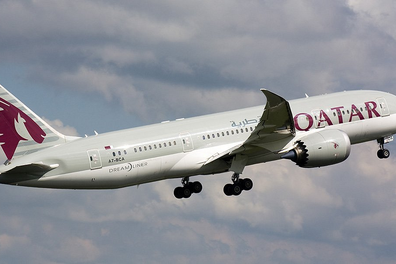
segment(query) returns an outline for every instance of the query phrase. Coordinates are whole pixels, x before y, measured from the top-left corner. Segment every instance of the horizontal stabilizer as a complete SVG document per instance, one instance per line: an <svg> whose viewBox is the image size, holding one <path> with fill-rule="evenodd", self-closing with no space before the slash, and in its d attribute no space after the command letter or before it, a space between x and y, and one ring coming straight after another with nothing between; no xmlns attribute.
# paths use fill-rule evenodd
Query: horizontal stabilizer
<svg viewBox="0 0 396 264"><path fill-rule="evenodd" d="M41 174L41 175L58 167L60 165L58 164L47 165L42 163L32 163L30 164L22 165L14 167L9 170L7 170L0 173L3 174Z"/></svg>

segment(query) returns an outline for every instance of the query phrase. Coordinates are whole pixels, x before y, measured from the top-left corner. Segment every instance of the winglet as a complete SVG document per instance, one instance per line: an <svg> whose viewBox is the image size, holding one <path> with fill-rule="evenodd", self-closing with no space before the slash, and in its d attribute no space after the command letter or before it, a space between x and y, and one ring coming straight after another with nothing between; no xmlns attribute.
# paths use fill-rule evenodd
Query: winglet
<svg viewBox="0 0 396 264"><path fill-rule="evenodd" d="M287 100L280 96L270 91L265 89L261 89L267 99L267 101L264 112L259 122L264 126L272 125L276 127L277 130L284 129L289 130L291 134L295 134L295 129L292 112L289 104Z"/></svg>
<svg viewBox="0 0 396 264"><path fill-rule="evenodd" d="M267 107L269 104L269 107L275 107L275 106L280 104L284 102L286 102L286 100L282 97L266 89L261 89L262 93L263 92L267 99Z"/></svg>
<svg viewBox="0 0 396 264"><path fill-rule="evenodd" d="M237 145L227 149L208 158L208 160L203 164L206 165L214 161L222 158L234 156L238 154L247 155L254 155L257 153L251 149L258 148L260 153L264 153L264 149L266 149L267 153L274 153L279 151L275 146L282 146L283 148L283 143L276 145L276 142L285 140L295 135L295 128L291 109L289 103L282 97L272 92L265 89L261 89L267 99L267 102L263 113L260 119L259 123L246 141ZM243 170L243 163L239 163L239 171ZM276 149L269 149L269 146Z"/></svg>

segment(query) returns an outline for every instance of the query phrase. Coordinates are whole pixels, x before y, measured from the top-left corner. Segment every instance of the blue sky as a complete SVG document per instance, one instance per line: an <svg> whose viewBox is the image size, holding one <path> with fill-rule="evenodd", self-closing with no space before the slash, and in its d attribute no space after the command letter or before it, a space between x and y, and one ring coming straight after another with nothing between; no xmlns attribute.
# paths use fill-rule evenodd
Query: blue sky
<svg viewBox="0 0 396 264"><path fill-rule="evenodd" d="M352 89L374 89L396 93L396 21L394 1L178 1L56 1L42 0L36 1L2 0L0 6L0 83L38 114L48 120L66 134L79 135L100 133L185 117L263 104L266 100L259 89L265 87L289 99ZM188 199L176 200L173 196L173 189L180 184L178 179L115 190L93 191L55 190L0 186L0 263L203 263L394 263L396 259L396 179L394 175L395 156L379 161L376 156L376 141L354 146L348 160L341 164L319 169L302 169L285 160L246 168L243 175L254 180L254 188L238 197L224 197L222 187L230 181L230 174L197 177L203 184L203 192ZM396 147L394 142L387 147L396 154Z"/></svg>

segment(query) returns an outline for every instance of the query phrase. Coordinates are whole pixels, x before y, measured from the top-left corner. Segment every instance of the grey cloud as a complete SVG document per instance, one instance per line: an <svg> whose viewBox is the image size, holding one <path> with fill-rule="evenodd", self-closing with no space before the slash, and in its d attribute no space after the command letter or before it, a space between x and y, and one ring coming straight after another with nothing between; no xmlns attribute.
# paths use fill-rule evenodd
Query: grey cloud
<svg viewBox="0 0 396 264"><path fill-rule="evenodd" d="M54 261L73 264L78 258L85 262L105 263L111 260L123 263L132 257L149 263L164 262L180 263L191 260L238 263L243 260L252 263L258 263L266 259L268 263L332 263L336 262L381 263L391 263L394 256L388 249L394 245L392 201L394 197L395 183L393 177L391 162L382 163L383 170L379 178L370 171L357 169L358 175L353 176L356 171L356 163L369 163L372 157L359 154L369 150L375 156L375 148L362 145L353 149L358 153L339 166L312 170L296 169L295 165L287 161L258 165L246 170L245 174L253 178L256 187L250 192L244 193L239 197L225 197L222 193L222 185L228 180L229 174L212 177L200 177L204 185L204 192L187 200L174 200L172 193L173 187L179 183L175 180L167 181L118 190L92 192L84 191L41 190L19 188L17 197L8 202L1 215L2 221L0 245L5 245L1 254L7 259L15 259L15 251L21 244L26 246L37 261ZM2 197L13 197L17 187L3 187ZM24 212L16 209L28 204L32 206ZM384 183L394 192L383 191ZM75 247L87 253L81 257ZM27 255L22 255L16 258L24 262Z"/></svg>
<svg viewBox="0 0 396 264"><path fill-rule="evenodd" d="M290 162L284 161L254 166L244 172L254 180L255 186L251 192L244 193L239 197L225 197L222 193L222 186L229 179L229 174L212 177L200 177L204 185L204 192L187 200L174 200L172 193L173 187L179 183L175 180L167 181L118 190L104 191L77 191L43 190L18 188L18 196L5 207L1 214L2 221L0 245L5 245L0 253L6 259L16 259L15 251L21 244L26 246L37 261L49 261L72 263L78 260L90 263L104 263L110 260L124 262L132 257L149 263L164 262L180 263L193 260L217 262L222 261L237 263L243 260L252 263L259 263L264 260L269 263L332 263L336 262L381 263L391 263L394 256L389 249L394 245L393 222L393 205L395 185L390 161L380 165L383 169L381 175L373 175L371 171L356 170L355 163L369 163L372 157L359 154L369 150L375 156L375 148L363 145L353 148L357 153L342 165L312 170L298 169ZM2 197L13 197L17 187L3 187ZM21 212L17 208L28 204L32 207ZM27 256L23 254L17 258L23 262ZM79 252L86 252L82 258Z"/></svg>
<svg viewBox="0 0 396 264"><path fill-rule="evenodd" d="M288 99L334 91L365 88L394 91L395 19L392 13L393 1L352 1L201 1L197 2L175 1L77 1L0 1L0 16L5 23L0 23L0 59L3 64L10 63L20 66L26 80L52 88L73 90L76 96L101 95L113 108L117 103L125 110L148 122L153 122L265 103L265 98L258 89L264 87L279 93ZM395 247L394 210L396 183L394 177L394 157L386 161L376 160L376 145L372 143L353 147L352 155L345 163L331 167L305 171L286 161L258 165L245 170L244 176L254 179L254 189L237 197L225 197L221 188L231 179L229 174L197 178L205 185L203 192L186 200L175 200L172 193L179 180L171 180L118 190L102 191L72 191L31 189L1 186L0 241L0 263L120 263L132 261L150 263L222 262L235 263L393 263L396 257L391 249Z"/></svg>
<svg viewBox="0 0 396 264"><path fill-rule="evenodd" d="M109 72L127 80L136 89L144 93L148 82L154 80L171 85L182 85L199 89L217 89L231 86L255 89L262 86L271 87L280 91L300 90L318 93L379 84L388 89L393 77L394 66L387 58L396 51L390 45L393 41L384 39L385 32L373 22L359 15L360 10L341 1L325 2L251 2L242 4L238 2L205 2L134 3L117 2L110 4L104 1L95 3L90 1L70 2L27 2L3 1L2 16L9 22L1 28L6 41L2 54L6 58L31 64L36 80L45 83L62 75L71 75L83 67L99 73ZM93 90L96 84L89 84L89 78L86 85L74 88ZM111 91L118 89L111 86Z"/></svg>

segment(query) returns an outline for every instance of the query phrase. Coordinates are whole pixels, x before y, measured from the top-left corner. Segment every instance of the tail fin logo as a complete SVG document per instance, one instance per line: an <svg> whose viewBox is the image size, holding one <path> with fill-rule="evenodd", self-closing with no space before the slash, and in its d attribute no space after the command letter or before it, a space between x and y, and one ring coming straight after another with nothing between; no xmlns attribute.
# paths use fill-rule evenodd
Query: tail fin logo
<svg viewBox="0 0 396 264"><path fill-rule="evenodd" d="M29 116L13 105L0 97L0 144L8 160L11 160L14 155L18 145L20 141L26 141L33 140L40 145L44 140L46 134Z"/></svg>

